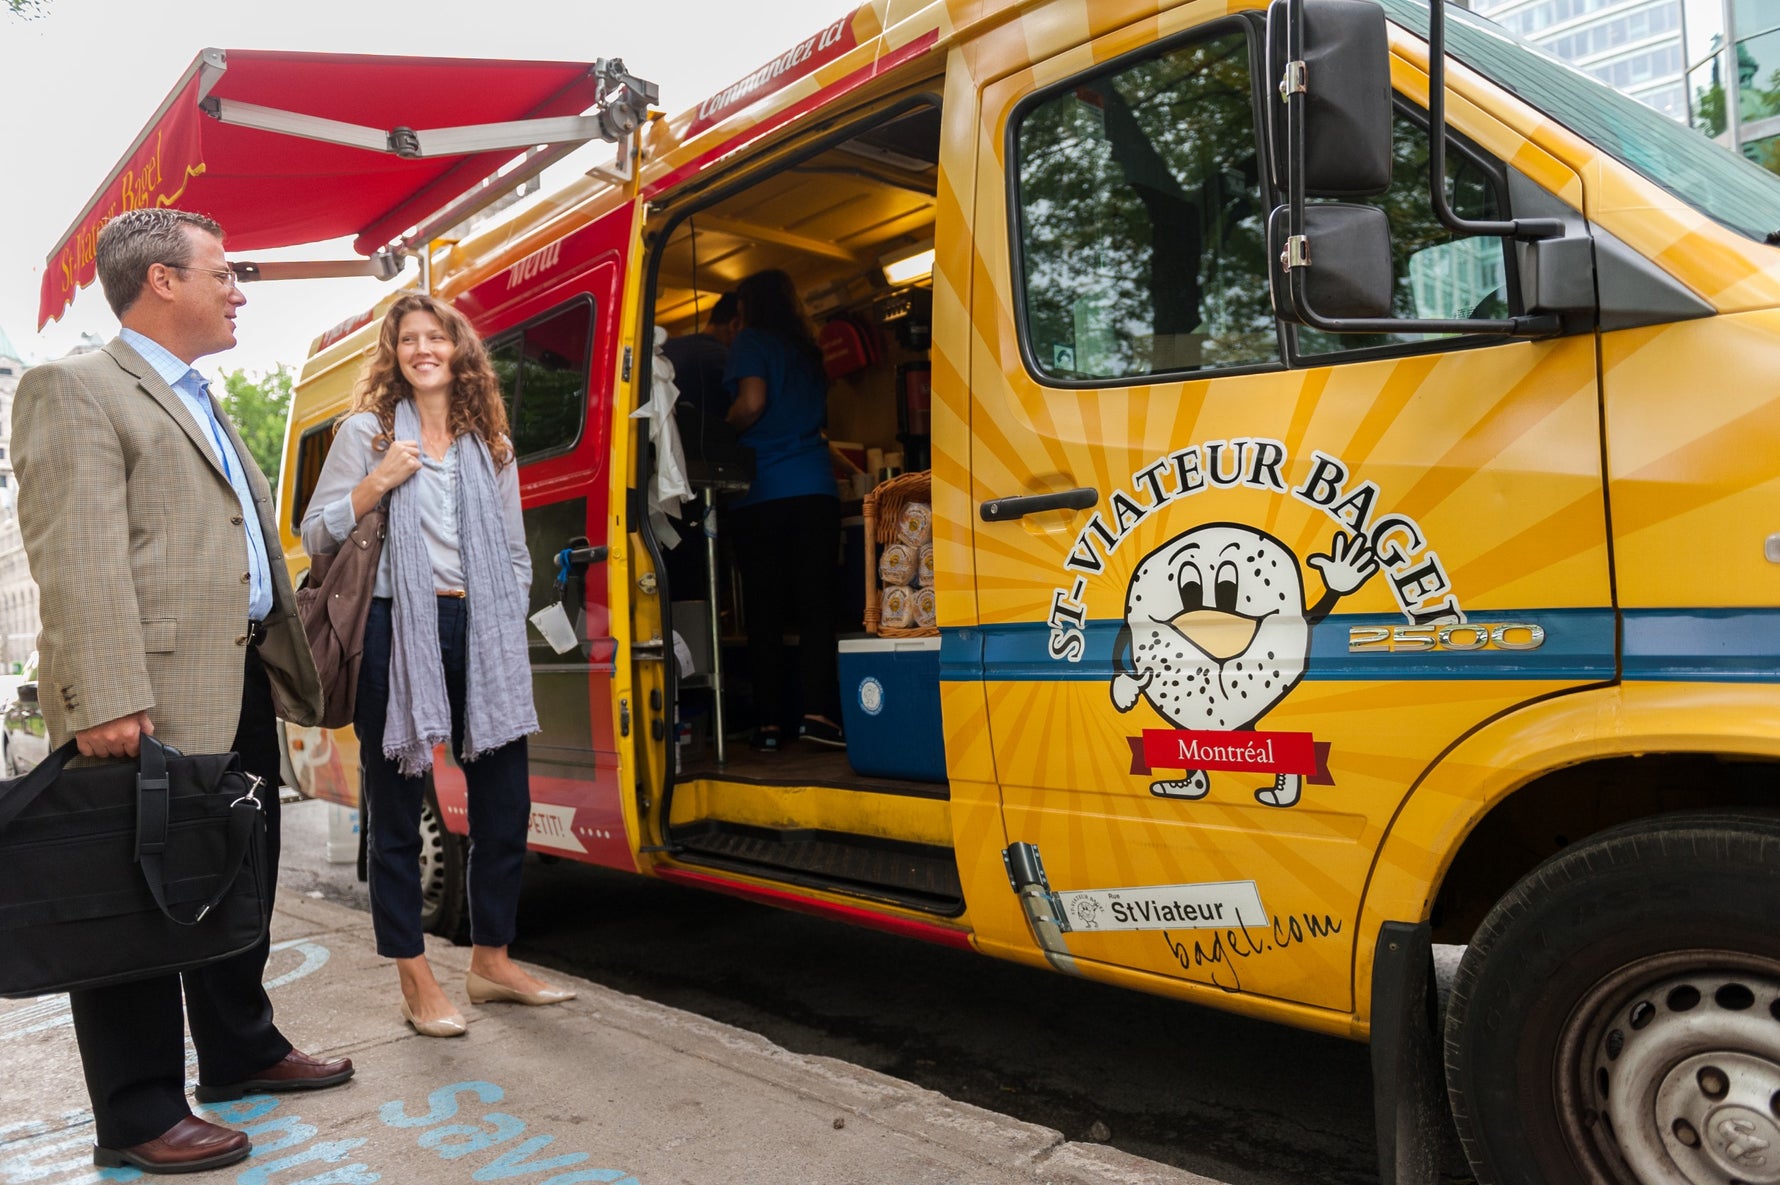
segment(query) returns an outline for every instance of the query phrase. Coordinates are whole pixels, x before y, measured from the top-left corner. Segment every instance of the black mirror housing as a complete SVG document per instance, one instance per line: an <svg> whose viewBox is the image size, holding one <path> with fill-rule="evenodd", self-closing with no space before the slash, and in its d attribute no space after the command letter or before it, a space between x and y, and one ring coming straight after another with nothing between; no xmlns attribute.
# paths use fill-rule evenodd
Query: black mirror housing
<svg viewBox="0 0 1780 1185"><path fill-rule="evenodd" d="M1394 289L1389 221L1383 209L1370 206L1336 203L1308 204L1304 210L1308 261L1304 266L1304 295L1310 311L1319 319L1372 319L1389 317ZM1291 297L1291 270L1283 265L1290 234L1290 207L1282 204L1271 212L1268 224L1271 288L1275 313L1281 320L1295 324L1315 324Z"/></svg>
<svg viewBox="0 0 1780 1185"><path fill-rule="evenodd" d="M36 682L23 682L16 687L16 696L20 703L37 703L39 698L38 693L38 686Z"/></svg>
<svg viewBox="0 0 1780 1185"><path fill-rule="evenodd" d="M1384 11L1374 0L1295 0L1302 13L1302 49L1306 90L1289 101L1304 105L1304 193L1310 197L1349 198L1379 195L1390 187L1392 159L1392 104L1388 44ZM1287 102L1275 88L1286 75L1288 60L1288 25L1294 0L1273 0L1267 15L1266 47L1269 85L1268 118L1269 159L1274 182L1281 190L1289 189L1290 162L1286 122Z"/></svg>

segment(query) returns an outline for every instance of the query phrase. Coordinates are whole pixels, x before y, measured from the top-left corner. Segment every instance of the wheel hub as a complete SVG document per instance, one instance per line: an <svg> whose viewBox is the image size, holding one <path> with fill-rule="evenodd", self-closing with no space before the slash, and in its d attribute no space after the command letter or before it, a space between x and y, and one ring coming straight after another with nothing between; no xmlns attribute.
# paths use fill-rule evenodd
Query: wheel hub
<svg viewBox="0 0 1780 1185"><path fill-rule="evenodd" d="M1736 957L1713 952L1678 952L1623 969L1581 1001L1563 1041L1563 1064L1575 1066L1573 1132L1579 1144L1597 1153L1589 1175L1595 1180L1636 1182L1640 1185L1780 1185L1780 968L1763 962L1740 969L1725 964Z"/></svg>
<svg viewBox="0 0 1780 1185"><path fill-rule="evenodd" d="M1770 1107L1780 1080L1774 1062L1740 1053L1716 1053L1690 1057L1665 1076L1656 1096L1655 1124L1671 1157L1683 1167L1694 1161L1706 1174L1688 1173L1693 1180L1742 1181L1749 1185L1780 1185L1780 1126Z"/></svg>

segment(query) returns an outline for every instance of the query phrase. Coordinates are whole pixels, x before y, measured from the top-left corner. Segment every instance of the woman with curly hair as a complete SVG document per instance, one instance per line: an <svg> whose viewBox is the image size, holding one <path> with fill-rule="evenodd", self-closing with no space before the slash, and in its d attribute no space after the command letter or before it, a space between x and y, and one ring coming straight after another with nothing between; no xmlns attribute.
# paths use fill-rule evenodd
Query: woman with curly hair
<svg viewBox="0 0 1780 1185"><path fill-rule="evenodd" d="M535 979L509 958L530 812L526 735L537 731L525 631L531 571L505 405L483 345L463 315L430 296L410 292L394 302L383 318L376 349L360 375L350 410L340 423L302 524L303 543L312 556L338 550L360 517L388 498L388 530L365 632L354 719L365 774L361 803L368 813L369 882L377 950L396 961L402 994L401 1015L421 1034L440 1037L461 1035L467 1027L427 964L421 922L419 815L435 745L448 741L458 754L467 784L470 841L468 891L473 949L465 988L471 1003L553 1004L574 996Z"/></svg>

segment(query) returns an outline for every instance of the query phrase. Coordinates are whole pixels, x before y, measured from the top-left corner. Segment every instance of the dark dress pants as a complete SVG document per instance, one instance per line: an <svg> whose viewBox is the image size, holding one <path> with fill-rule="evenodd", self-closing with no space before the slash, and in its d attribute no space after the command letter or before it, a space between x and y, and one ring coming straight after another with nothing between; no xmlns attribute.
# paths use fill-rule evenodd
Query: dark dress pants
<svg viewBox="0 0 1780 1185"><path fill-rule="evenodd" d="M222 1086L252 1077L282 1060L293 1047L277 1029L262 981L271 943L267 934L252 948L229 959L189 972L70 993L70 1005L95 1122L95 1143L108 1148L125 1148L156 1138L190 1113L185 1096L184 1027L181 1016L182 980L186 1017L197 1054L199 1082ZM265 780L260 792L265 810L269 887L275 894L279 857L281 766L270 685L256 647L249 646L246 659L242 710L233 746L247 772Z"/></svg>
<svg viewBox="0 0 1780 1185"><path fill-rule="evenodd" d="M411 958L425 953L419 868L421 842L419 823L428 777L401 777L396 763L384 756L392 630L390 600L374 599L367 621L354 720L363 770L362 802L368 816L368 879L377 952L387 958ZM530 816L528 750L523 737L461 765L466 784L470 846L467 873L471 941L478 946L504 947L513 942ZM462 752L467 685L469 606L464 598L438 597L438 637L451 716L451 752Z"/></svg>

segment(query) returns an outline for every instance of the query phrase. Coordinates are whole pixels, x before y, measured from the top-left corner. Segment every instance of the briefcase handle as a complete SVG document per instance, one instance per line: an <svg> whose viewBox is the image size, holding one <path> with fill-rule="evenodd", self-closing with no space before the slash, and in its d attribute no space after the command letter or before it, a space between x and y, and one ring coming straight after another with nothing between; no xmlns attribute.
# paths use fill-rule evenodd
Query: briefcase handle
<svg viewBox="0 0 1780 1185"><path fill-rule="evenodd" d="M24 810L60 776L69 761L79 756L78 741L71 739L47 756L25 775L11 782L10 791L0 791L0 826L1 830ZM152 737L144 735L142 740L160 751L154 755L164 773L166 754L183 755L176 747L153 741ZM145 743L139 762L148 760L148 749ZM0 787L8 784L0 781Z"/></svg>

